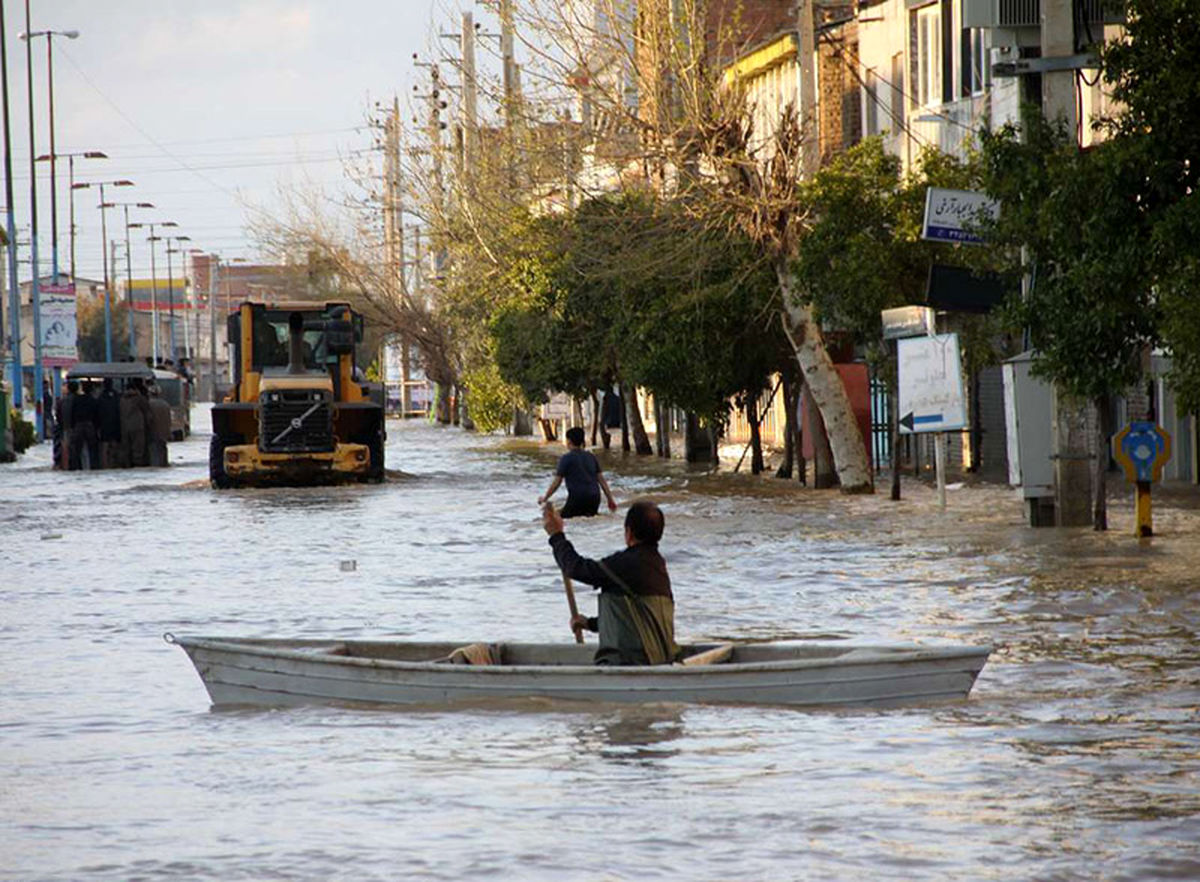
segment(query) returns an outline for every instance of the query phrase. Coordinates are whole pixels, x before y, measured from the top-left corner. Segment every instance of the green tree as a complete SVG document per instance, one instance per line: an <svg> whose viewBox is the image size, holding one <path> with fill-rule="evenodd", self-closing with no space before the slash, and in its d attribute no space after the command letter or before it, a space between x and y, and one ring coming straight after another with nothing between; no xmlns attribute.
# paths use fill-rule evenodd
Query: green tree
<svg viewBox="0 0 1200 882"><path fill-rule="evenodd" d="M1110 165L1118 166L1129 228L1112 231L1124 241L1111 257L1114 264L1138 251L1136 267L1144 272L1140 287L1154 286L1153 304L1158 310L1158 330L1173 359L1170 377L1181 411L1200 411L1200 310L1195 293L1200 287L1200 264L1195 243L1200 240L1200 206L1197 191L1200 180L1200 120L1195 111L1200 105L1200 6L1192 0L1126 0L1126 33L1101 49L1104 78L1122 112L1106 123L1113 155Z"/></svg>
<svg viewBox="0 0 1200 882"><path fill-rule="evenodd" d="M87 362L104 362L106 355L104 306L102 297L79 302L77 310L77 348L81 360ZM110 312L110 326L112 334L112 357L114 361L126 361L129 353L127 328L128 324L128 315L126 303L113 303Z"/></svg>

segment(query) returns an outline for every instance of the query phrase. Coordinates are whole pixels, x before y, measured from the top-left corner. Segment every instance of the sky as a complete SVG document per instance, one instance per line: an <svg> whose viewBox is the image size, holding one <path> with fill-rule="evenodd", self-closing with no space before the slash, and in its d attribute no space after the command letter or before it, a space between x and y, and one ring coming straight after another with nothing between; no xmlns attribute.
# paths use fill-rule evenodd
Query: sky
<svg viewBox="0 0 1200 882"><path fill-rule="evenodd" d="M459 4L449 0L31 0L31 30L78 30L78 39L53 37L55 138L60 270L69 271L69 152L104 151L109 159L74 159L76 182L134 180L134 187L104 189L107 201L152 202L155 209L131 210L130 221L173 221L180 226L161 233L191 237L175 246L253 260L258 254L246 223L256 211L280 211L280 189L320 187L333 194L344 188L344 161L372 148L373 134L367 125L370 106L398 94L404 102L423 72L412 64L414 51L428 58L439 31L455 30ZM31 216L26 63L24 2L4 0L7 45L15 210L19 242L28 243ZM104 277L98 190L75 190L76 275L96 279ZM35 154L49 153L46 37L34 40ZM38 240L42 273L50 272L51 238L49 167L38 162ZM150 276L148 230L131 230L134 277ZM107 211L109 240L124 238L121 209ZM155 264L165 276L161 241ZM27 261L19 270L23 278L30 274Z"/></svg>

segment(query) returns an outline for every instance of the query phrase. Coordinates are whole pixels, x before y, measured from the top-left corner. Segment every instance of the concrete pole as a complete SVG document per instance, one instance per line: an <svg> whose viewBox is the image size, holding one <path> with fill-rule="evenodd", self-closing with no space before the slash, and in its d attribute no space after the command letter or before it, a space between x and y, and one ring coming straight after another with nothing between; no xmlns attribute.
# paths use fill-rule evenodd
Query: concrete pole
<svg viewBox="0 0 1200 882"><path fill-rule="evenodd" d="M502 60L503 109L505 136L510 185L515 187L516 183L515 130L517 122L517 75L514 50L514 29L512 0L499 0L500 36L500 47Z"/></svg>
<svg viewBox="0 0 1200 882"><path fill-rule="evenodd" d="M1091 466L1089 449L1091 404L1071 396L1057 384L1052 395L1052 430L1055 482L1055 521L1058 526L1085 526L1091 524ZM1068 57L1074 54L1074 21L1071 0L1042 0L1042 58ZM1048 120L1064 120L1070 132L1077 131L1078 119L1076 108L1076 70L1061 70L1042 73L1043 113Z"/></svg>
<svg viewBox="0 0 1200 882"><path fill-rule="evenodd" d="M108 242L106 226L106 205L104 193L104 183L99 183L100 209L102 221L102 246L104 287L105 357L105 362L112 362L112 337L111 298ZM74 257L74 234L72 240L72 276L74 285L75 266ZM72 232L74 232L73 207L73 194L72 197Z"/></svg>
<svg viewBox="0 0 1200 882"><path fill-rule="evenodd" d="M37 177L35 139L35 113L33 93L32 37L26 40L26 59L28 94L28 117L29 121L28 140L30 169L31 257L31 302L34 343L34 383L33 394L35 405L35 426L36 436L39 440L44 438L44 417L42 404L43 369L40 306L40 271L38 255ZM32 34L30 0L25 0L25 34Z"/></svg>
<svg viewBox="0 0 1200 882"><path fill-rule="evenodd" d="M152 364L155 368L159 364L158 317L157 282L154 242L159 238L154 235L154 223L148 224L151 234L148 238L148 243L150 247L150 256L152 291L152 328Z"/></svg>
<svg viewBox="0 0 1200 882"><path fill-rule="evenodd" d="M1042 0L1041 54L1043 58L1061 58L1075 55L1073 5L1072 0ZM1042 72L1042 87L1043 115L1050 121L1061 119L1065 121L1069 131L1076 131L1078 123L1076 96L1076 69L1068 69Z"/></svg>
<svg viewBox="0 0 1200 882"><path fill-rule="evenodd" d="M462 98L460 106L460 117L463 130L463 148L462 165L464 172L469 175L472 168L477 138L477 89L475 46L475 27L472 13L466 12L461 15L461 33L460 37L462 84Z"/></svg>
<svg viewBox="0 0 1200 882"><path fill-rule="evenodd" d="M125 231L125 248L127 279L126 299L128 328L128 338L129 355L132 360L136 360L137 354L134 309L134 296L132 282L131 255L131 244L129 232L130 226L128 210L129 206L123 204Z"/></svg>
<svg viewBox="0 0 1200 882"><path fill-rule="evenodd" d="M4 3L0 0L0 78L2 82L5 194L6 201L7 263L7 277L10 312L9 318L12 373L12 405L19 410L22 406L22 386L20 296L17 263L17 238L14 208L11 140L11 127L7 65L7 48Z"/></svg>
<svg viewBox="0 0 1200 882"><path fill-rule="evenodd" d="M217 275L219 271L220 258L213 254L210 260L210 266L208 290L209 321L210 397L213 402L217 402L217 354L216 315L215 302L218 289L217 280Z"/></svg>
<svg viewBox="0 0 1200 882"><path fill-rule="evenodd" d="M815 71L816 40L814 18L814 0L799 0L798 9L797 36L798 40L797 61L800 82L799 87L800 105L797 109L802 141L802 170L804 178L810 178L817 173L819 165L819 120L817 114Z"/></svg>

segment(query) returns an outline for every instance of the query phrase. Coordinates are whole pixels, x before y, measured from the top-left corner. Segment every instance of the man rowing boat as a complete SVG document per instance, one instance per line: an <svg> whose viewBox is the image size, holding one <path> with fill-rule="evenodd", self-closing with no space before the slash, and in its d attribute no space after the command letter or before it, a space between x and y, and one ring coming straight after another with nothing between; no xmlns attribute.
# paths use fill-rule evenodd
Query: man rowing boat
<svg viewBox="0 0 1200 882"><path fill-rule="evenodd" d="M598 561L582 557L565 536L562 516L548 503L543 510L543 524L557 563L565 576L600 589L598 616L590 618L580 615L572 616L571 629L585 628L599 634L599 647L595 655L597 665L631 665L670 664L679 652L674 640L674 604L666 563L657 549L664 527L664 516L657 504L641 499L631 505L625 520L625 549Z"/></svg>

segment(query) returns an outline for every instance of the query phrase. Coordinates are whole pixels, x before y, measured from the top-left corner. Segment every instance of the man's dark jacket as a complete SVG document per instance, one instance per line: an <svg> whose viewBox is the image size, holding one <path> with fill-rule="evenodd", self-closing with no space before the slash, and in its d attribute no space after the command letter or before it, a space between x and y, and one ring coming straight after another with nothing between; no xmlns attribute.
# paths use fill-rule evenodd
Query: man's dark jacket
<svg viewBox="0 0 1200 882"><path fill-rule="evenodd" d="M673 661L678 649L674 641L674 604L667 567L655 543L639 543L596 562L580 555L562 532L550 536L549 540L556 560L564 575L576 581L592 585L600 589L599 616L588 620L588 630L599 631L599 648L595 657L596 664L623 665L641 665ZM662 652L656 652L655 646L662 646Z"/></svg>

